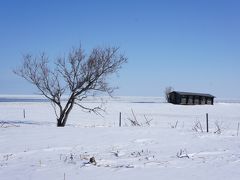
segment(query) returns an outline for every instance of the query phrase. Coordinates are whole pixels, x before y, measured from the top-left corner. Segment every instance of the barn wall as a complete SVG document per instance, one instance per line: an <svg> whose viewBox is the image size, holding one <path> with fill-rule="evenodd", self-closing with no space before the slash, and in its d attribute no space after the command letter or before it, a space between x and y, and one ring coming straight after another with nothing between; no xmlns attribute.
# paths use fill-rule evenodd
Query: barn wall
<svg viewBox="0 0 240 180"><path fill-rule="evenodd" d="M170 103L176 104L189 105L202 105L200 104L205 105L203 104L213 105L214 101L214 98L205 96L186 95L181 95L175 92L171 92L173 93L170 93Z"/></svg>

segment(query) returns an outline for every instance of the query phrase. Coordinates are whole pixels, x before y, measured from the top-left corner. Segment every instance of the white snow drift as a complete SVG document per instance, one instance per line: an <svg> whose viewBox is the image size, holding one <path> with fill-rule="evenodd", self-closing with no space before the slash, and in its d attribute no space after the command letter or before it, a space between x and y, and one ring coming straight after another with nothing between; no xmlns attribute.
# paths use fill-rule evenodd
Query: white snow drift
<svg viewBox="0 0 240 180"><path fill-rule="evenodd" d="M106 113L103 113L103 117L83 112L76 107L70 116L65 128L56 128L56 120L51 105L47 102L0 102L0 180L43 180L66 179L64 180L95 179L105 180L110 179L173 179L207 179L211 180L232 179L240 179L240 135L238 131L238 124L240 120L240 103L217 103L212 106L207 105L201 106L182 106L163 103L162 98L126 97L110 99L106 105ZM209 113L209 122L210 132L206 133L205 113ZM141 127L131 126L129 119L134 119L134 114ZM85 102L90 106L95 105L99 100L92 99ZM119 122L119 112L122 112L122 127L118 127ZM88 163L91 157L95 158L97 165ZM202 128L195 129L198 122ZM150 120L150 126L146 124L146 120ZM25 109L25 118L22 116Z"/></svg>

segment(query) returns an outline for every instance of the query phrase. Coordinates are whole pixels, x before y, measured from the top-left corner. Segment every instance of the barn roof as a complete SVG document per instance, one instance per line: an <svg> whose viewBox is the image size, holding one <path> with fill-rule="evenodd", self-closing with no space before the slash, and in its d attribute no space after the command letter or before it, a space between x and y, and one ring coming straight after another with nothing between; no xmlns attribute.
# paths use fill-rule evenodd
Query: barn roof
<svg viewBox="0 0 240 180"><path fill-rule="evenodd" d="M212 94L199 93L187 92L173 91L170 93L174 93L174 92L180 95L196 96L201 96L214 98L216 96L210 95Z"/></svg>

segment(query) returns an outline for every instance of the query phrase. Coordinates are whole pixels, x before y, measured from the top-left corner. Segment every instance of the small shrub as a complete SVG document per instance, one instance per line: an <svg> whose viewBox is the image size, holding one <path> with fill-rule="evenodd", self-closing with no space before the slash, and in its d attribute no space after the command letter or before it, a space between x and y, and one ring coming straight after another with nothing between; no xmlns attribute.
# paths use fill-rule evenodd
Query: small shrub
<svg viewBox="0 0 240 180"><path fill-rule="evenodd" d="M178 154L176 156L179 158L190 158L186 150L187 149L180 149L180 151L176 153Z"/></svg>
<svg viewBox="0 0 240 180"><path fill-rule="evenodd" d="M193 131L199 132L203 132L203 130L202 125L200 121L196 121L194 124L193 129L192 127Z"/></svg>
<svg viewBox="0 0 240 180"><path fill-rule="evenodd" d="M174 123L176 124L171 124L170 122L170 127L173 128L177 128L178 124L178 120Z"/></svg>
<svg viewBox="0 0 240 180"><path fill-rule="evenodd" d="M215 123L215 129L214 133L217 134L221 134L222 132L222 123L219 123L217 120Z"/></svg>

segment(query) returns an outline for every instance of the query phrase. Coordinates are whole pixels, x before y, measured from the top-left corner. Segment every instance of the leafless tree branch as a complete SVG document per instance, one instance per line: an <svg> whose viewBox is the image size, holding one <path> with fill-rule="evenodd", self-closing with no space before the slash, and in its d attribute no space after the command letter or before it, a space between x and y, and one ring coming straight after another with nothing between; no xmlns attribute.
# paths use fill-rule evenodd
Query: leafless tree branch
<svg viewBox="0 0 240 180"><path fill-rule="evenodd" d="M166 87L164 92L165 98L166 101L169 102L170 102L170 100L169 93L170 93L174 90L173 87L169 86L167 87Z"/></svg>
<svg viewBox="0 0 240 180"><path fill-rule="evenodd" d="M23 56L23 62L22 66L14 71L18 75L22 77L32 84L36 86L40 93L50 100L54 109L55 114L57 118L57 126L65 126L69 114L75 104L86 110L99 114L98 112L102 110L100 107L88 108L79 103L91 94L98 93L106 93L110 96L115 88L110 86L107 81L109 76L117 72L127 60L125 56L119 53L118 54L119 48L112 47L108 48L94 48L88 56L84 52L81 46L78 48L73 48L69 53L67 57L59 57L55 63L55 69L52 70L49 65L49 59L44 52L39 56L34 57L29 54ZM63 94L68 94L67 102L63 104L62 99Z"/></svg>

